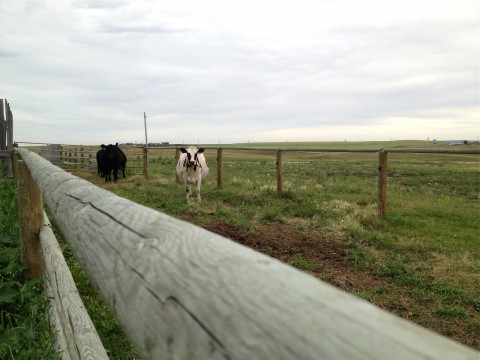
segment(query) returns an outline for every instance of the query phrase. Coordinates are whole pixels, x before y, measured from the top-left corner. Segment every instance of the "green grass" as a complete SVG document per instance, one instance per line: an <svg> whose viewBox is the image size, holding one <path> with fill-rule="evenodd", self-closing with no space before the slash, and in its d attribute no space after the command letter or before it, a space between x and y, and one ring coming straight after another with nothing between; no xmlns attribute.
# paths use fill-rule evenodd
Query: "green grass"
<svg viewBox="0 0 480 360"><path fill-rule="evenodd" d="M296 254L290 262L290 266L291 265L301 270L307 270L311 271L315 269L316 265L307 259L301 254Z"/></svg>
<svg viewBox="0 0 480 360"><path fill-rule="evenodd" d="M363 149L398 148L420 147L424 148L436 146L441 148L442 144L434 145L430 141L416 140L400 140L398 141L375 141L353 142L347 141L325 142L278 142L256 143L245 143L235 144L232 146L247 147L256 147L289 148L319 148L317 147L333 149L338 148Z"/></svg>
<svg viewBox="0 0 480 360"><path fill-rule="evenodd" d="M359 271L376 278L380 284L356 293L363 298L439 332L479 348L480 328L478 320L480 313L480 229L479 214L480 172L478 155L454 155L389 153L388 157L387 216L381 219L376 212L378 155L374 153L285 153L283 168L283 197L277 197L275 155L272 151L255 151L223 150L223 188L218 190L216 183L216 150L207 150L206 155L210 165L210 175L202 186L202 204L193 200L187 205L183 185L175 183L175 149L160 150L150 149L149 178L146 182L141 175L129 176L115 184L106 184L94 173L79 170L76 174L119 195L168 214L201 225L217 222L223 222L255 233L259 227L272 229L294 223L292 236L303 233L316 234L318 239L331 238L341 243L346 251L346 258ZM403 141L378 143L295 143L235 144L239 146L272 147L317 147L328 148L433 147L430 142ZM303 254L296 253L289 260L290 264L306 271L313 270L315 265ZM102 320L96 325L100 332L112 326L111 320ZM79 277L80 288L89 296L88 281ZM99 301L96 297L92 306L95 313ZM266 251L271 255L276 253L269 246ZM452 320L461 325L457 328L451 324ZM93 320L98 317L103 310L95 314Z"/></svg>
<svg viewBox="0 0 480 360"><path fill-rule="evenodd" d="M0 359L58 359L52 345L52 337L47 320L49 305L48 300L43 293L43 285L41 279L28 279L25 273L26 266L20 261L18 216L16 200L16 188L11 180L4 178L4 168L0 162Z"/></svg>

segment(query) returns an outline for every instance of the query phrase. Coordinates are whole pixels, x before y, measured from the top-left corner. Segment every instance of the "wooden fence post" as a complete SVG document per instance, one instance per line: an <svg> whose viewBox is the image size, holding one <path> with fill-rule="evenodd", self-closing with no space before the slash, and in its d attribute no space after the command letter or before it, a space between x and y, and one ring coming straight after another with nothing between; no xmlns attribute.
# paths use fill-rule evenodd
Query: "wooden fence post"
<svg viewBox="0 0 480 360"><path fill-rule="evenodd" d="M175 164L177 164L180 157L180 150L177 146L175 154ZM175 171L176 181L178 183L182 183L182 181L176 172Z"/></svg>
<svg viewBox="0 0 480 360"><path fill-rule="evenodd" d="M277 150L276 153L276 158L277 178L277 195L280 196L281 196L283 192L282 187L282 152L281 150Z"/></svg>
<svg viewBox="0 0 480 360"><path fill-rule="evenodd" d="M143 171L144 179L147 180L148 178L148 149L146 145L144 148L143 146Z"/></svg>
<svg viewBox="0 0 480 360"><path fill-rule="evenodd" d="M39 237L40 231L44 224L43 205L42 197L36 185L28 168L23 160L18 160L16 165L17 177L18 199L19 223L21 259L28 265L28 274L33 277L42 275L42 263L40 251L40 239Z"/></svg>
<svg viewBox="0 0 480 360"><path fill-rule="evenodd" d="M217 151L217 186L220 190L222 187L222 148L218 148Z"/></svg>
<svg viewBox="0 0 480 360"><path fill-rule="evenodd" d="M20 155L15 151L13 151L11 156L12 166L13 178L18 181L18 176L17 161L20 160L21 160ZM18 143L14 143L13 146L14 148L18 148Z"/></svg>
<svg viewBox="0 0 480 360"><path fill-rule="evenodd" d="M88 154L88 158L89 170L92 170L94 168L93 161L93 155L92 151L89 151Z"/></svg>
<svg viewBox="0 0 480 360"><path fill-rule="evenodd" d="M6 150L6 123L4 115L4 112L3 99L0 99L0 150Z"/></svg>
<svg viewBox="0 0 480 360"><path fill-rule="evenodd" d="M6 132L7 150L9 150L13 151L13 115L9 104L5 99L5 103L6 109L5 107L6 123ZM13 176L13 172L12 157L7 161L8 171L8 177L12 178Z"/></svg>
<svg viewBox="0 0 480 360"><path fill-rule="evenodd" d="M378 184L378 205L377 203L379 213L383 218L386 214L387 179L387 154L389 153L382 149L379 151Z"/></svg>

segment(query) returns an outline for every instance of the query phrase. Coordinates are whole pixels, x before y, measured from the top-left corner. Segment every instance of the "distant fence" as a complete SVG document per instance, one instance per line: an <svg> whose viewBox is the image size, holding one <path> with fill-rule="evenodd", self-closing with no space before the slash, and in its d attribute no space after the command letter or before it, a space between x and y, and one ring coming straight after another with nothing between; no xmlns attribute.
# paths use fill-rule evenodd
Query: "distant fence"
<svg viewBox="0 0 480 360"><path fill-rule="evenodd" d="M224 146L220 147L202 146L206 149L216 150L217 182L217 188L223 188L223 150L238 151L263 151L272 153L272 159L275 159L276 172L277 194L282 197L283 191L283 154L290 152L317 153L378 153L378 176L377 207L380 215L385 217L387 209L388 153L395 153L452 154L480 154L480 148L448 149L406 148L384 148L380 149L370 148L355 149L347 148L281 148L259 147L246 147ZM97 148L91 146L87 147L79 145L66 145L44 144L45 146L36 150L40 155L54 164L67 168L97 170L96 155ZM178 160L180 153L180 145L166 146L158 146L146 148L140 145L119 145L127 156L127 172L131 174L142 174L147 179L148 173L149 155L156 151L175 150L175 159ZM19 142L19 144L27 145L32 143Z"/></svg>
<svg viewBox="0 0 480 360"><path fill-rule="evenodd" d="M45 270L51 254L42 234L45 230L51 235L45 223L42 199L49 208L78 261L116 317L142 359L176 358L181 359L477 359L480 354L476 351L384 311L369 303L276 260L206 230L122 198L71 175L26 149L15 149L19 157L15 164L15 171L19 186L22 246L23 252L33 274L43 273L48 283L57 286L48 293L57 305L58 321L63 324L61 332L68 338L63 343L73 358L105 358L105 352L100 349L90 326L76 300L70 301L71 288L67 279L58 282L58 277L69 277L62 271Z"/></svg>
<svg viewBox="0 0 480 360"><path fill-rule="evenodd" d="M384 148L380 149L370 148L353 149L349 148L285 148L224 146L220 147L202 146L206 149L216 150L217 182L217 188L223 188L223 150L238 151L261 151L272 153L272 160L275 159L277 191L278 197L283 195L283 154L290 152L315 153L378 153L378 175L377 207L380 215L385 217L387 209L388 153L395 153L452 154L480 154L480 149L477 145L473 148L453 149L403 148ZM97 170L96 153L100 147L73 145L44 144L43 148L36 146L34 151L38 153L44 158L55 164L67 169L87 169L93 171ZM146 148L142 145L118 145L127 155L127 174L139 174L148 177L149 155L156 151L175 150L175 161L180 157L180 145L170 145L154 146ZM18 142L18 144L27 145L40 145L37 143Z"/></svg>
<svg viewBox="0 0 480 360"><path fill-rule="evenodd" d="M97 171L97 164L96 155L98 150L100 150L100 146L90 146L40 143L28 142L18 142L15 144L26 146L32 151L37 153L45 159L56 165L61 166L65 169L85 169L93 171ZM129 174L144 174L145 170L144 159L144 147L135 145L118 145L127 156L127 163L126 172Z"/></svg>
<svg viewBox="0 0 480 360"><path fill-rule="evenodd" d="M217 187L221 188L223 184L223 150L244 151L261 151L272 152L272 158L275 158L276 170L277 193L280 197L283 192L283 154L287 152L320 153L378 153L378 187L377 206L380 216L386 216L387 206L388 153L417 153L440 154L480 154L480 148L462 149L437 149L405 148L360 149L338 148L287 148L249 147L234 147L230 146L214 147L202 146L206 149L216 150L217 154L216 158L217 164ZM163 146L160 148L149 148L149 150L171 148L176 150L175 158L178 160L180 153L178 146L170 147Z"/></svg>

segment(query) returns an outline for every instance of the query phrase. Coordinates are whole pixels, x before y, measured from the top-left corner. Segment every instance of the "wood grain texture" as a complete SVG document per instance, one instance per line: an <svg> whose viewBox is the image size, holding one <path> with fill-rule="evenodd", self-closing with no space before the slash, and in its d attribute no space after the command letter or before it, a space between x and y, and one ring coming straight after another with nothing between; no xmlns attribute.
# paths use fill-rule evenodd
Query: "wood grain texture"
<svg viewBox="0 0 480 360"><path fill-rule="evenodd" d="M2 150L7 150L6 139L6 135L7 125L4 116L4 103L3 99L0 99L0 156L1 158Z"/></svg>
<svg viewBox="0 0 480 360"><path fill-rule="evenodd" d="M85 360L108 359L106 352L79 295L73 279L51 227L46 214L44 214L44 225L40 233L40 239L44 273L44 282L47 295L51 302L50 317L51 325L54 330L57 351L64 360L70 359Z"/></svg>
<svg viewBox="0 0 480 360"><path fill-rule="evenodd" d="M18 199L19 225L20 245L21 259L27 266L28 275L32 277L41 276L42 272L42 267L40 253L40 247L39 232L43 225L43 204L42 197L24 161L18 160L16 166L16 170L18 173L17 181Z"/></svg>
<svg viewBox="0 0 480 360"><path fill-rule="evenodd" d="M119 197L65 172L26 150L18 149L28 166L57 222L80 263L118 319L142 359L409 359L478 359L478 352L386 312L369 303L278 261L213 233Z"/></svg>
<svg viewBox="0 0 480 360"><path fill-rule="evenodd" d="M0 150L0 158L11 158L12 154L12 150Z"/></svg>

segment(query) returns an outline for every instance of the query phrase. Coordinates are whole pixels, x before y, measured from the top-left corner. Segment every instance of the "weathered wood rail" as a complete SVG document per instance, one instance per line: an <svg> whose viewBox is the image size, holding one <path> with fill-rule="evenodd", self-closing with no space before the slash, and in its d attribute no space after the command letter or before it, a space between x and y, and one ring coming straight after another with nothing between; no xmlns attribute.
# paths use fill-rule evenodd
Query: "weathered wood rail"
<svg viewBox="0 0 480 360"><path fill-rule="evenodd" d="M82 267L117 318L142 359L176 358L181 359L437 359L465 359L478 360L479 352L386 312L365 301L338 289L281 262L198 227L116 196L64 171L25 149L15 149L27 166L45 202ZM69 302L63 302L61 306L69 306Z"/></svg>
<svg viewBox="0 0 480 360"><path fill-rule="evenodd" d="M39 234L40 238L41 253L44 278L45 294L51 299L50 316L50 321L59 353L63 359L90 359L94 360L109 359L95 328L83 304L73 279L51 227L47 216L44 212L44 224Z"/></svg>

